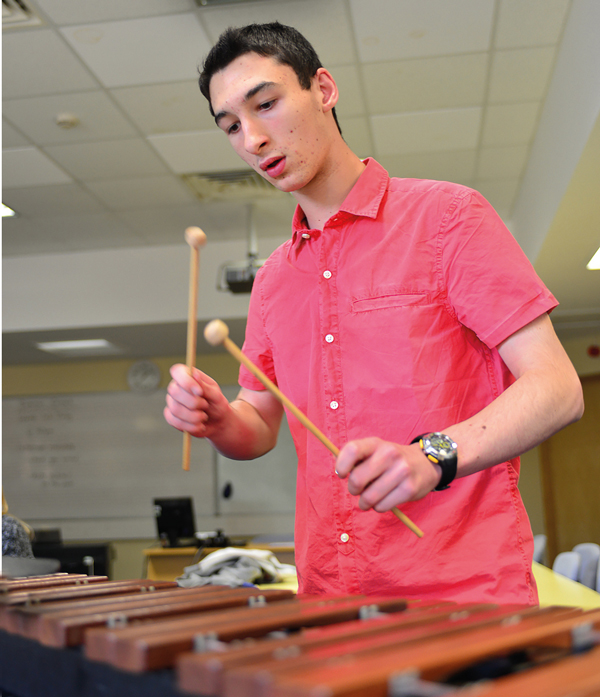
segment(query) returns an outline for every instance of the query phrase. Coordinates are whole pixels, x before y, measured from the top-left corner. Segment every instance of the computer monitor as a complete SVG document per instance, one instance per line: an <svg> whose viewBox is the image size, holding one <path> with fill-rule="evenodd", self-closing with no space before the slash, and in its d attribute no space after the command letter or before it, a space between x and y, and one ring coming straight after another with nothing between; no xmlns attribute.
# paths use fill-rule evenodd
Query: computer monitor
<svg viewBox="0 0 600 697"><path fill-rule="evenodd" d="M192 498L161 498L153 500L158 536L163 546L174 547L190 544L195 544L195 522Z"/></svg>

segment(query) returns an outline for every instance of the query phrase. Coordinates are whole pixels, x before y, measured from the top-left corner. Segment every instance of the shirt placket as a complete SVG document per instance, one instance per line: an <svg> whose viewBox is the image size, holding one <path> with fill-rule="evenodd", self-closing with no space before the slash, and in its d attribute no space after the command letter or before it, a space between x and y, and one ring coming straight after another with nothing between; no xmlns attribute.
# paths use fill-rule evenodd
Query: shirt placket
<svg viewBox="0 0 600 697"><path fill-rule="evenodd" d="M324 227L319 256L320 334L324 392L326 422L325 426L328 437L340 448L346 441L346 407L343 389L341 351L339 309L339 286L338 279L341 239L339 215L333 217ZM335 523L335 538L340 576L349 591L359 592L354 558L355 540L352 512L354 502L347 489L347 480L340 480L333 471L331 475L334 519Z"/></svg>

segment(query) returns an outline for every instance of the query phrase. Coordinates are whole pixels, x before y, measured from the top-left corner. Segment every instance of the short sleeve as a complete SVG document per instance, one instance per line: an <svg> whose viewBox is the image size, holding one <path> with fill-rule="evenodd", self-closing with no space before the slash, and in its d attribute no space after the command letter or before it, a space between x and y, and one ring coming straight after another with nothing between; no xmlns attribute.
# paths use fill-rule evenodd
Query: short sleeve
<svg viewBox="0 0 600 697"><path fill-rule="evenodd" d="M459 321L473 331L491 349L541 315L551 310L559 304L538 276L521 248L490 204L478 192L467 189L453 200L442 225L441 268L448 295L448 300Z"/></svg>

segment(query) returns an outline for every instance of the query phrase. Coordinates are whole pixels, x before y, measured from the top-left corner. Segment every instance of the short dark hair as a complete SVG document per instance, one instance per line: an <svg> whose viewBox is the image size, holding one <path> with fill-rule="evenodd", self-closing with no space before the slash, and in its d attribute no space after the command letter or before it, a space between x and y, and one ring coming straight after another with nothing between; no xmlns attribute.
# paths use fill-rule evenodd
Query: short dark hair
<svg viewBox="0 0 600 697"><path fill-rule="evenodd" d="M322 64L315 50L308 40L297 29L275 22L264 24L252 24L242 27L230 27L223 32L204 60L199 79L200 90L208 101L211 114L215 116L210 99L210 82L215 73L225 68L233 61L244 54L253 52L259 55L273 58L280 63L291 67L296 73L301 89L310 89L312 79ZM334 108L332 111L337 127L341 131Z"/></svg>

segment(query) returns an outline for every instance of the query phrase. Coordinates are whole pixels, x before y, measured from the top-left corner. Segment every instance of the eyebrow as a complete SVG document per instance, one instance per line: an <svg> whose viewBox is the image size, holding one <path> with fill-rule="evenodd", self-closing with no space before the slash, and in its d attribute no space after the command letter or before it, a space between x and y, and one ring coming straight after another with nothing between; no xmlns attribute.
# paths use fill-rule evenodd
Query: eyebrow
<svg viewBox="0 0 600 697"><path fill-rule="evenodd" d="M244 96L244 102L246 102L256 95L258 93L263 90L276 85L277 83L270 81L263 81L255 86L248 90ZM215 116L215 122L218 126L220 120L229 114L225 111L219 111Z"/></svg>

